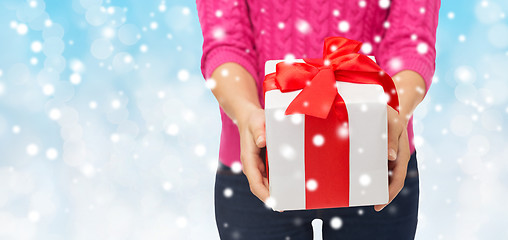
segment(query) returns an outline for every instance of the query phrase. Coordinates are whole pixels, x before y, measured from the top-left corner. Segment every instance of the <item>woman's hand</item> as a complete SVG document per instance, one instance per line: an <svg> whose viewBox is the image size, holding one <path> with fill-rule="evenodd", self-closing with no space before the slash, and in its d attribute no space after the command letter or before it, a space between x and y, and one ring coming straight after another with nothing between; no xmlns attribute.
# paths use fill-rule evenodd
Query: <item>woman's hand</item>
<svg viewBox="0 0 508 240"><path fill-rule="evenodd" d="M263 149L266 145L265 126L265 119L264 110L258 107L253 107L250 111L246 111L244 118L239 118L238 127L240 135L241 155L240 156L243 168L243 173L247 176L249 183L251 192L262 201L265 202L269 196L268 182L264 160L260 156L262 147Z"/></svg>
<svg viewBox="0 0 508 240"><path fill-rule="evenodd" d="M407 171L407 167L410 157L409 141L407 131L407 125L410 117L417 106L423 99L426 88L425 83L421 75L411 70L403 70L392 77L396 87L399 99L399 112L388 106L388 149L389 189L389 200L388 204L375 205L375 210L380 211L394 199L403 187Z"/></svg>
<svg viewBox="0 0 508 240"><path fill-rule="evenodd" d="M265 147L266 143L265 132L265 120L264 111L261 107L258 95L256 83L251 74L239 64L233 62L229 62L221 65L214 70L211 78L215 80L216 84L212 91L221 107L232 120L236 122L239 131L241 152L240 157L242 164L244 173L247 177L249 182L251 192L264 202L269 197L268 182L263 159L260 158L261 148Z"/></svg>
<svg viewBox="0 0 508 240"><path fill-rule="evenodd" d="M388 106L387 113L388 119L388 155L389 185L389 202L386 204L376 205L374 210L380 211L392 201L396 197L403 187L407 171L407 167L410 157L410 153L407 129L407 118L399 116L399 113L392 108Z"/></svg>

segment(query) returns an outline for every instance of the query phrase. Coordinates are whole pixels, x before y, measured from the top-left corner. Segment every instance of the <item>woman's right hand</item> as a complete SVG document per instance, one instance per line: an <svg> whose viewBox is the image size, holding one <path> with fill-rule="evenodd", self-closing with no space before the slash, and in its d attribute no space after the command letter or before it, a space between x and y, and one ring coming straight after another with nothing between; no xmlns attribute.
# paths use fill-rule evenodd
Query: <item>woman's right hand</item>
<svg viewBox="0 0 508 240"><path fill-rule="evenodd" d="M264 109L253 106L250 110L244 111L245 115L237 121L240 136L241 156L240 156L243 168L243 173L247 176L251 192L262 201L265 202L269 196L269 192L267 175L264 161L261 157L262 148L266 147L265 124L265 114Z"/></svg>

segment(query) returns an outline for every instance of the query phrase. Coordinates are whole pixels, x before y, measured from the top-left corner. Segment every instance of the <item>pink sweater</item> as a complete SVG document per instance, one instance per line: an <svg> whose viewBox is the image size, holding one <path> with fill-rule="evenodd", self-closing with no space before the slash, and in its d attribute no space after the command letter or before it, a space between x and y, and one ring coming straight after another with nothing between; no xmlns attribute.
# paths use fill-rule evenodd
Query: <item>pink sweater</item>
<svg viewBox="0 0 508 240"><path fill-rule="evenodd" d="M363 53L375 56L378 63L391 77L402 70L412 70L418 72L425 80L427 92L431 84L435 68L435 42L440 0L262 0L197 0L197 8L204 39L201 66L202 73L205 79L209 78L216 67L227 62L235 62L244 67L255 79L261 106L264 106L262 83L264 79L264 64L266 60L281 59L290 56L296 58L321 58L324 38L330 36L340 36L364 42ZM222 127L219 156L221 162L228 166L236 161L240 161L240 141L237 127L221 108ZM411 152L414 152L413 135L413 121L411 117L408 126Z"/></svg>

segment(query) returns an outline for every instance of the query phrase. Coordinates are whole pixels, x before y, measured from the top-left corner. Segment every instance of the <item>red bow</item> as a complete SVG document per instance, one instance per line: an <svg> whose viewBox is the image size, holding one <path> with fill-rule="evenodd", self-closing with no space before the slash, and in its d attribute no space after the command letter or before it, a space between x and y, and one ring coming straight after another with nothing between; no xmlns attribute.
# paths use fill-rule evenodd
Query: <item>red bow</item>
<svg viewBox="0 0 508 240"><path fill-rule="evenodd" d="M281 62L276 65L276 72L265 76L264 84L264 92L275 89L280 89L281 92L288 92L303 89L290 104L286 110L285 114L301 113L321 118L326 119L333 105L339 103L345 103L338 92L336 86L336 81L347 82L361 84L376 84L381 85L388 97L388 105L398 111L398 97L394 83L390 76L382 71L382 69L373 61L365 55L358 53L361 48L362 43L360 42L341 37L329 37L325 39L323 57L322 59L304 59L304 63L293 63Z"/></svg>

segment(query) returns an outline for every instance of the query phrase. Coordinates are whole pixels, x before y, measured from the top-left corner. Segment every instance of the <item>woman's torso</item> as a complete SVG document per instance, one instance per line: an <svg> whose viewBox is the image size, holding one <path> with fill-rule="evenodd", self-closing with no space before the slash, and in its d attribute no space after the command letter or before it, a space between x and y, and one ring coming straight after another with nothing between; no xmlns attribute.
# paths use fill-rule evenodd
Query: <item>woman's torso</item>
<svg viewBox="0 0 508 240"><path fill-rule="evenodd" d="M389 1L367 0L315 0L311 1L305 0L245 0L248 6L249 16L254 37L253 48L245 51L255 51L257 58L257 76L255 76L260 103L264 108L264 99L262 89L262 83L264 79L264 64L268 60L291 58L317 58L322 57L324 38L331 36L340 36L363 42L362 53L375 56L379 45L389 24L386 20L389 12ZM228 166L240 159L239 137L237 127L221 108L221 115L223 123L221 138L221 147L219 155L221 162ZM411 152L414 152L412 121L411 117L408 126L408 132L410 140Z"/></svg>

